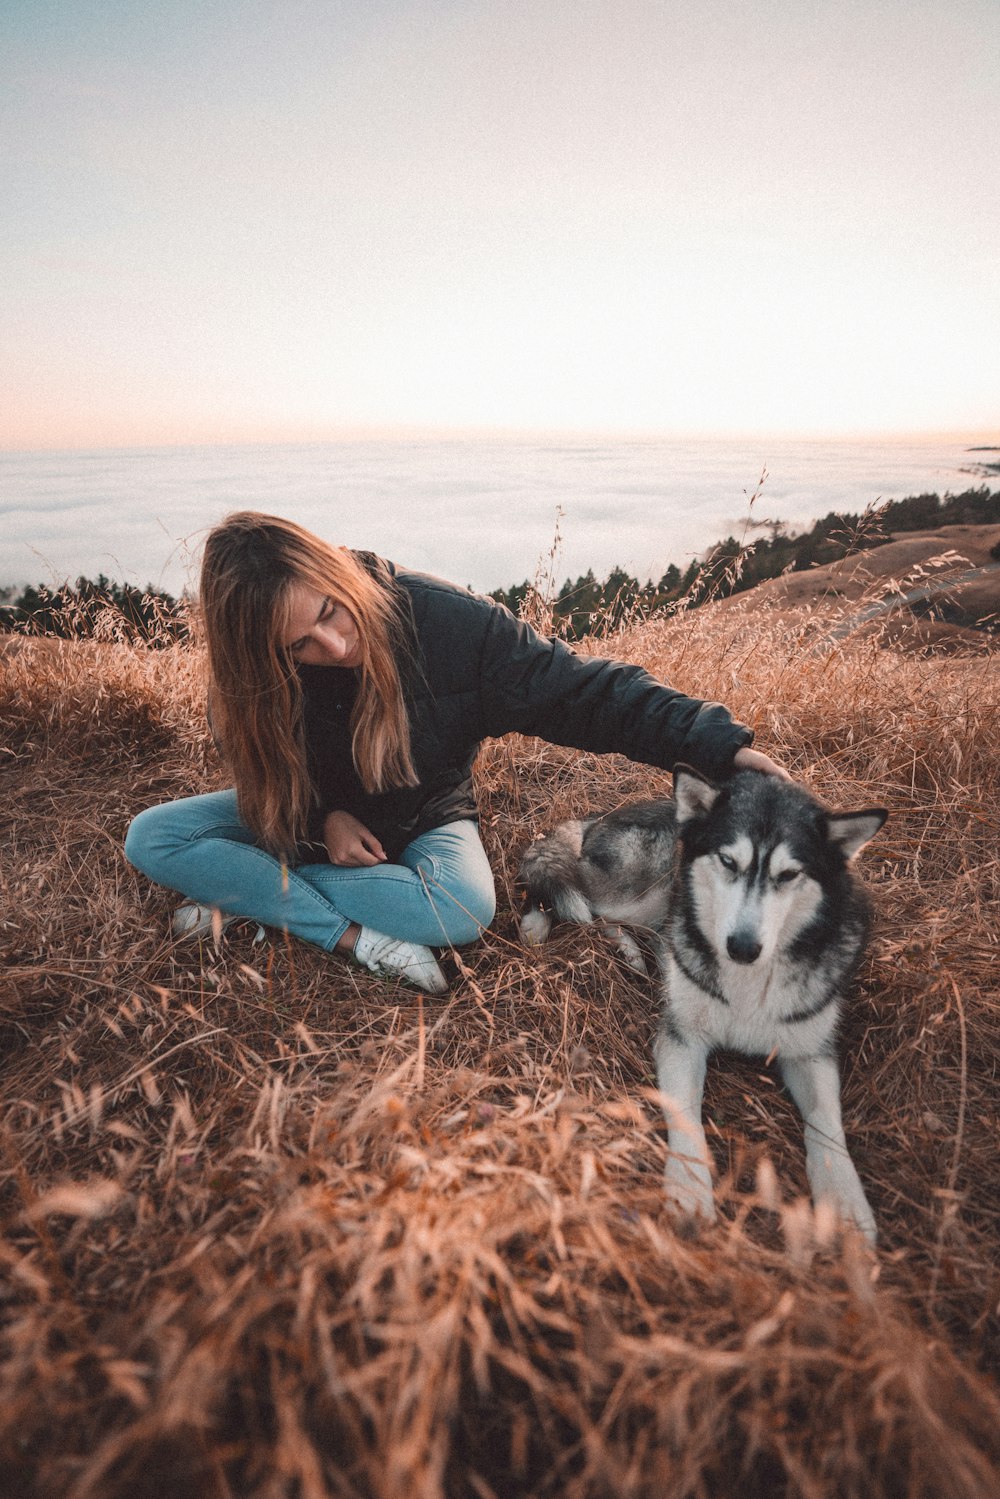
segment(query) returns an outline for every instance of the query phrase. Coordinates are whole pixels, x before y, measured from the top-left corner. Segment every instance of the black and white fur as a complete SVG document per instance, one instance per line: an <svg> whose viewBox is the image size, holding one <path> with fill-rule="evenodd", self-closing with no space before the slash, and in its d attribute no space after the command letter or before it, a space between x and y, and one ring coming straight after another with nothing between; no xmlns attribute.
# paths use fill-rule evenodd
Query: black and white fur
<svg viewBox="0 0 1000 1499"><path fill-rule="evenodd" d="M520 935L530 946L546 941L553 919L600 923L619 943L632 967L643 968L641 948L619 923L650 929L659 965L663 1007L654 1049L659 1087L669 1128L667 1194L677 1210L714 1220L710 1159L701 1117L707 1057L717 1047L778 1058L782 1076L804 1119L807 1168L812 1194L875 1243L875 1221L848 1150L843 1129L835 1038L846 989L864 950L869 920L866 892L849 866L886 820L885 809L832 812L801 786L771 775L745 770L720 787L684 766L675 770L674 798L635 803L599 817L561 824L528 847L519 873L527 893Z"/></svg>

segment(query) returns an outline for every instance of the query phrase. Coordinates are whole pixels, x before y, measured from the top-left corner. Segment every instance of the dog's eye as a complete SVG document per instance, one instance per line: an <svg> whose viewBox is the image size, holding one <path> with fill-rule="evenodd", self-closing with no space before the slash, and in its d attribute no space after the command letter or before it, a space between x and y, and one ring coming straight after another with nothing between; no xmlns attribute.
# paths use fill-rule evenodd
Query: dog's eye
<svg viewBox="0 0 1000 1499"><path fill-rule="evenodd" d="M738 872L738 867L736 862L730 855L720 852L718 856L719 861L724 869L729 873L734 874Z"/></svg>
<svg viewBox="0 0 1000 1499"><path fill-rule="evenodd" d="M786 868L778 873L775 877L775 883L778 885L786 885L795 880L801 872L797 869L791 868Z"/></svg>

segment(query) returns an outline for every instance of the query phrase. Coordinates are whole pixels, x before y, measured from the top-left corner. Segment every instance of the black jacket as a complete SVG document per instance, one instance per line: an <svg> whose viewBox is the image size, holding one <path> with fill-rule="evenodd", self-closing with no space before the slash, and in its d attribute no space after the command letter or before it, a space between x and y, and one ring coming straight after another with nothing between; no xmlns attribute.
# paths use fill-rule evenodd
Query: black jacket
<svg viewBox="0 0 1000 1499"><path fill-rule="evenodd" d="M724 707L689 698L659 682L642 668L578 655L561 642L543 638L499 604L431 576L402 569L367 554L359 554L384 587L397 590L413 630L416 668L404 674L413 757L420 785L373 795L363 789L352 762L349 721L356 685L355 672L335 667L300 666L307 758L317 800L308 830L311 842L298 850L302 862L325 859L321 828L327 812L346 809L379 838L392 861L417 834L452 821L477 816L470 769L482 739L517 732L591 752L617 752L633 760L668 769L681 760L717 779L730 773L735 752L752 741L752 731L734 722Z"/></svg>

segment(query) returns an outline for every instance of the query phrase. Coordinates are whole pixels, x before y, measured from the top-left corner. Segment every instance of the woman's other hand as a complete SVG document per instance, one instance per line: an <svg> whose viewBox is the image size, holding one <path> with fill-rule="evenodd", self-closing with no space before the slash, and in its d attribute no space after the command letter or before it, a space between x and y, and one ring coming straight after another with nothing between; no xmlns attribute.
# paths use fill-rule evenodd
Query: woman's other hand
<svg viewBox="0 0 1000 1499"><path fill-rule="evenodd" d="M736 753L733 764L734 771L745 770L755 770L767 774L775 775L783 779L791 780L792 778L784 768L761 751L746 746L739 749Z"/></svg>
<svg viewBox="0 0 1000 1499"><path fill-rule="evenodd" d="M370 867L387 861L387 856L379 840L355 818L345 811L333 811L326 816L323 826L323 839L330 862L335 865L345 867Z"/></svg>

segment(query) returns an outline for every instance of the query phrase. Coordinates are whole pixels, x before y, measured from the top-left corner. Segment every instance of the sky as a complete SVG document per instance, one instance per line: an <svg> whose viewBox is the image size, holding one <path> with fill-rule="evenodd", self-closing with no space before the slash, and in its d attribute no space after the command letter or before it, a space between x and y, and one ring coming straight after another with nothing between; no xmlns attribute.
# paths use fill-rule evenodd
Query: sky
<svg viewBox="0 0 1000 1499"><path fill-rule="evenodd" d="M388 432L535 431L679 434L997 432L1000 388L1000 3L990 0L354 0L0 0L0 449L19 450L323 439Z"/></svg>

